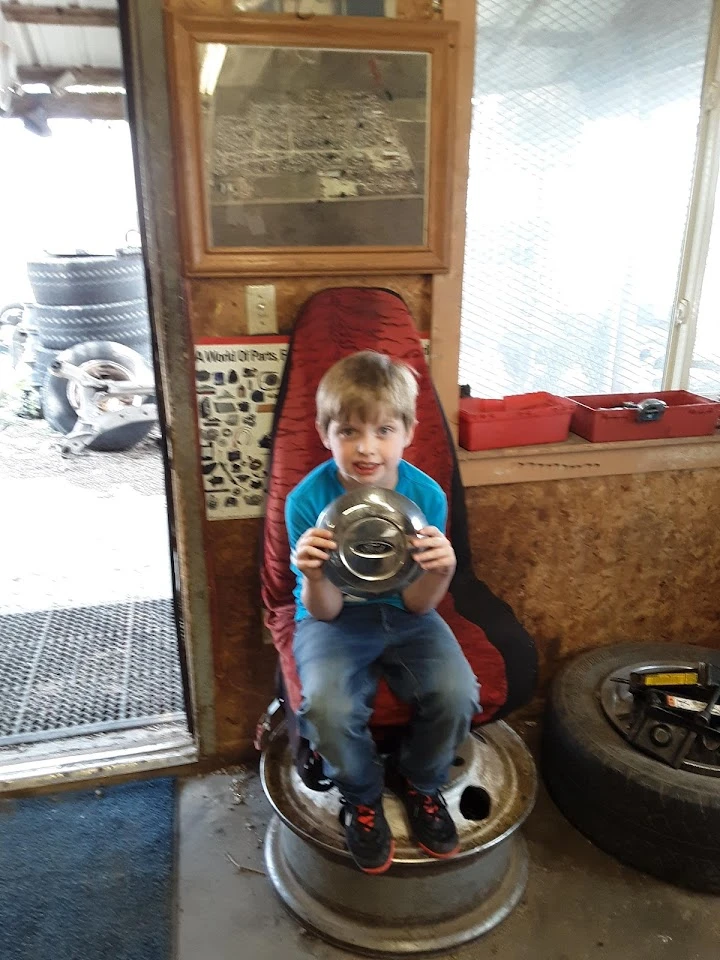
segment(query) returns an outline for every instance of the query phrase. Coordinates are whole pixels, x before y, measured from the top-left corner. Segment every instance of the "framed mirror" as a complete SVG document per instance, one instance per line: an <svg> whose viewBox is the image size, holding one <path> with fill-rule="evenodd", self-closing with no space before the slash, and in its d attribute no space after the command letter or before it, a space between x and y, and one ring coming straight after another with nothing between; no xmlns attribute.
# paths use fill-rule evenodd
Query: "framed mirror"
<svg viewBox="0 0 720 960"><path fill-rule="evenodd" d="M187 272L192 275L281 275L323 273L429 272L445 270L454 100L455 25L445 23L326 17L309 20L241 18L230 20L169 14L171 79L183 248Z"/></svg>

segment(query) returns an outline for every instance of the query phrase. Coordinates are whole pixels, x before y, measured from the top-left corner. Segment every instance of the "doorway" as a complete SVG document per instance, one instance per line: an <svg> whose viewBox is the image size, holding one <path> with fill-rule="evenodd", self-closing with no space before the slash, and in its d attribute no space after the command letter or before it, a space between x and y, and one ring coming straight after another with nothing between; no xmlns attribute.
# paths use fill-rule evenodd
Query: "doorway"
<svg viewBox="0 0 720 960"><path fill-rule="evenodd" d="M122 63L116 11L115 20L94 31L68 23L5 23L4 48L12 51L16 82L10 113L0 114L0 177L5 228L0 239L0 503L4 548L0 556L0 781L11 787L61 768L67 773L112 766L117 759L144 765L194 758L172 574L165 445L154 393L152 336L138 223L131 138L124 115ZM76 49L60 39L75 28L83 34L94 68L58 61L57 52ZM69 375L74 369L122 386L100 402ZM110 430L112 416L133 419L133 429ZM90 441L82 429L86 409L92 409ZM48 64L37 61L39 50L48 51ZM52 370L61 361L61 376Z"/></svg>

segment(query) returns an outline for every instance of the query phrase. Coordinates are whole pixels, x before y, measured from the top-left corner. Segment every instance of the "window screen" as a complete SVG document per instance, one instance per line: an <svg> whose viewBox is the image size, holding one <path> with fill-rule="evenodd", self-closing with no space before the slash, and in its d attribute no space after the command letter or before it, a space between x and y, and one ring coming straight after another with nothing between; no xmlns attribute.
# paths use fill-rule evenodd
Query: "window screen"
<svg viewBox="0 0 720 960"><path fill-rule="evenodd" d="M661 383L693 168L700 97L711 5L707 0L553 0L540 4L523 0L479 0L478 6L459 382L471 384L474 396L493 396L542 389L564 394L653 389Z"/></svg>

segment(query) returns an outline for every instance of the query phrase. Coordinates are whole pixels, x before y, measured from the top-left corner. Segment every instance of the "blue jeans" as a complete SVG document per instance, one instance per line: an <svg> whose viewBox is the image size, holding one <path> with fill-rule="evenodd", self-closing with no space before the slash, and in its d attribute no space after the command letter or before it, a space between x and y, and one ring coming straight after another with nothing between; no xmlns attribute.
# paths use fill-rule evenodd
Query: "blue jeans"
<svg viewBox="0 0 720 960"><path fill-rule="evenodd" d="M479 710L477 681L449 627L435 610L419 616L383 602L345 608L335 620L327 622L309 617L297 622L293 650L304 696L297 716L300 733L322 757L325 771L351 803L373 803L383 791L384 770L368 727L379 677L383 676L394 693L412 707L412 719L398 757L399 769L421 793L432 793L445 784L458 746L467 736L472 718Z"/></svg>

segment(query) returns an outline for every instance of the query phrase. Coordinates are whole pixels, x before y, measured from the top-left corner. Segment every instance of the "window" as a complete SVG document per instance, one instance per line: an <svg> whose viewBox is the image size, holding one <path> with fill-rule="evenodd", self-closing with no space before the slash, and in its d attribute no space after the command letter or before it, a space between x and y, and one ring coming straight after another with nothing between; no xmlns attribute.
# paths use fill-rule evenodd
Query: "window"
<svg viewBox="0 0 720 960"><path fill-rule="evenodd" d="M694 348L691 355L689 371L689 389L704 396L720 397L720 189L717 189L714 202L714 220L702 285Z"/></svg>
<svg viewBox="0 0 720 960"><path fill-rule="evenodd" d="M494 396L542 389L564 394L656 390L663 384L674 321L680 265L689 252L684 240L693 180L704 71L712 8L712 0L678 0L672 4L640 0L552 0L542 5L516 0L478 0L460 366L460 383L470 383L474 396ZM696 349L681 385L720 393L720 225L715 230L698 319Z"/></svg>

